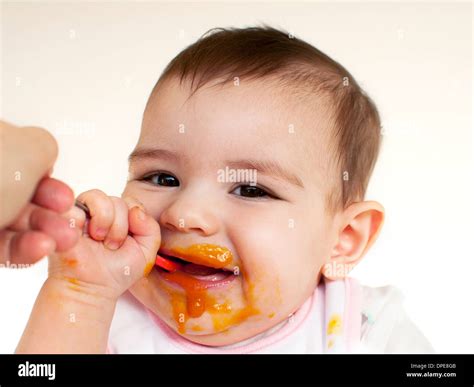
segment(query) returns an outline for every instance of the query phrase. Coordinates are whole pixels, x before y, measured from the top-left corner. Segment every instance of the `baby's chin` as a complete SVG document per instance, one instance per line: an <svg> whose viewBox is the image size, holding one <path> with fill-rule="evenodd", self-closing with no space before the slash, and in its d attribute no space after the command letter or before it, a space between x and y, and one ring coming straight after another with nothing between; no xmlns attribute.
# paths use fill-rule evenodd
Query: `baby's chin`
<svg viewBox="0 0 474 387"><path fill-rule="evenodd" d="M263 309L254 302L255 296L247 293L252 292L241 276L236 277L227 286L207 289L202 300L204 304L194 316L190 315L188 303L189 298L186 292L178 286L172 286L166 281L158 270L154 269L147 277L142 279L130 289L131 294L173 330L187 339L196 343L213 346L228 345L247 339L269 328L276 323L274 314Z"/></svg>

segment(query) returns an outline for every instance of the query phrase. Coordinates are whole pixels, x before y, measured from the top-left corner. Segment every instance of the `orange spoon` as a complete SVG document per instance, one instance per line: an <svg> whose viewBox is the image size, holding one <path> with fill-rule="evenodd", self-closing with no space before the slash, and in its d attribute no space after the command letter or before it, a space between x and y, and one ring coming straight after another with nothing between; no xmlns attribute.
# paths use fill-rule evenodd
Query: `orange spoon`
<svg viewBox="0 0 474 387"><path fill-rule="evenodd" d="M181 264L168 259L159 255L157 255L155 263L158 266L165 269L170 272L174 272L178 270L180 270L185 266Z"/></svg>

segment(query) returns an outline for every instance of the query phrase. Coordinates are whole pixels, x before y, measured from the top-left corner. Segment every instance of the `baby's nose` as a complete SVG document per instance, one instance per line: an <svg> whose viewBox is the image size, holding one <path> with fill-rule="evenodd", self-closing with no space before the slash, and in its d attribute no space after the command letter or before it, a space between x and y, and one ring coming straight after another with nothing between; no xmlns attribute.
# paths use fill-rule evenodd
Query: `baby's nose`
<svg viewBox="0 0 474 387"><path fill-rule="evenodd" d="M178 231L186 233L196 232L203 236L209 236L218 232L220 227L220 220L215 212L215 208L207 200L199 199L190 200L190 198L178 198L162 212L159 218L159 222L161 226L172 231Z"/></svg>

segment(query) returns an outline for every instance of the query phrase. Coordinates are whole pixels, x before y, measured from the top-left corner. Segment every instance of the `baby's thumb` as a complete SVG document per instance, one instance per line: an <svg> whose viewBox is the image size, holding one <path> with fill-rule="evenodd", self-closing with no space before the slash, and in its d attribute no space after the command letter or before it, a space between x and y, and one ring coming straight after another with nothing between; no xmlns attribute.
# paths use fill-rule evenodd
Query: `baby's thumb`
<svg viewBox="0 0 474 387"><path fill-rule="evenodd" d="M144 275L148 275L153 268L161 242L161 237L160 228L157 222L150 216L145 213L143 206L139 203L135 203L127 198L126 202L128 203L130 209L129 212L129 230L135 240L141 248L145 258L146 262L144 270Z"/></svg>

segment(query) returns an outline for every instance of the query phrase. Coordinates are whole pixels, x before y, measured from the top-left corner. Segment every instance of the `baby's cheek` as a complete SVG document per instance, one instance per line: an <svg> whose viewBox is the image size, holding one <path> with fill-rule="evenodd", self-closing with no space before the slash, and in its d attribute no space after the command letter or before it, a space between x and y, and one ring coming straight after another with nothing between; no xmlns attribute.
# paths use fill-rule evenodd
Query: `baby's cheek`
<svg viewBox="0 0 474 387"><path fill-rule="evenodd" d="M318 266L315 258L310 251L305 250L304 246L280 244L278 242L264 249L260 248L258 254L247 255L253 259L247 261L247 269L248 273L247 280L255 285L254 292L256 299L256 303L262 315L272 318L287 315L294 312L312 293L316 285L318 274Z"/></svg>
<svg viewBox="0 0 474 387"><path fill-rule="evenodd" d="M258 254L246 255L247 259L243 273L243 282L244 296L247 300L247 302L253 304L259 311L260 316L265 317L273 317L286 309L285 301L288 296L288 279L281 261L285 257L276 250L270 249L258 251Z"/></svg>
<svg viewBox="0 0 474 387"><path fill-rule="evenodd" d="M252 222L251 226L240 232L236 232L231 237L238 254L242 261L242 268L247 294L253 288L253 294L260 310L266 315L277 312L281 308L287 292L286 288L296 281L297 277L298 267L295 263L298 258L295 254L294 244L293 235L289 234L288 217L284 216L276 216L271 220L259 219L259 222Z"/></svg>

